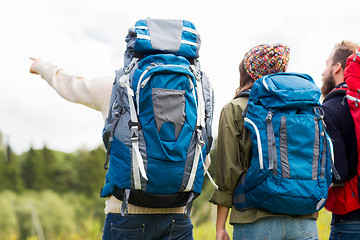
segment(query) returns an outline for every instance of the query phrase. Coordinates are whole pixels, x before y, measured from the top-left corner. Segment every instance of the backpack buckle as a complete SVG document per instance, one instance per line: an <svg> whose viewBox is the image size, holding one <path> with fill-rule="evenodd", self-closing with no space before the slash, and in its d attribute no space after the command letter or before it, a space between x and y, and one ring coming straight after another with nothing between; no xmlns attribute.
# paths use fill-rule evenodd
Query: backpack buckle
<svg viewBox="0 0 360 240"><path fill-rule="evenodd" d="M196 70L194 65L190 65L191 72L192 72L194 76L197 81L201 81L201 74Z"/></svg>
<svg viewBox="0 0 360 240"><path fill-rule="evenodd" d="M357 89L357 94L355 102L355 106L358 107L358 100L359 102L358 98L359 100L360 89Z"/></svg>
<svg viewBox="0 0 360 240"><path fill-rule="evenodd" d="M130 120L128 123L129 128L131 133L131 138L129 139L133 142L137 142L139 137L138 132L139 129L141 129L140 126L139 122L134 122Z"/></svg>
<svg viewBox="0 0 360 240"><path fill-rule="evenodd" d="M131 138L130 138L132 142L137 142L138 140L138 126L132 126L131 129Z"/></svg>
<svg viewBox="0 0 360 240"><path fill-rule="evenodd" d="M324 118L324 110L320 107L315 107L313 110L316 115L318 116L318 120L323 120Z"/></svg>
<svg viewBox="0 0 360 240"><path fill-rule="evenodd" d="M124 71L126 75L130 73L132 69L135 65L135 64L138 59L137 58L133 58L132 62L129 64L129 65Z"/></svg>
<svg viewBox="0 0 360 240"><path fill-rule="evenodd" d="M360 53L357 48L353 59L354 63L356 60L356 56L360 57Z"/></svg>
<svg viewBox="0 0 360 240"><path fill-rule="evenodd" d="M196 130L197 134L197 138L198 142L201 146L205 145L205 142L203 138L202 132L202 128L201 126L196 128L198 129Z"/></svg>
<svg viewBox="0 0 360 240"><path fill-rule="evenodd" d="M266 122L270 122L271 121L273 116L273 112L269 111L267 115L265 120Z"/></svg>

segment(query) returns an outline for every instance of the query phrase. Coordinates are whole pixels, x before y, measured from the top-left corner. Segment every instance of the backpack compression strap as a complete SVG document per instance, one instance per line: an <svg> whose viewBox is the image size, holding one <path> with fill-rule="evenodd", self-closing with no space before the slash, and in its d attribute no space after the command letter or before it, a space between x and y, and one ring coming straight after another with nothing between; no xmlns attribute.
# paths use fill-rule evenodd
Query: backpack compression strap
<svg viewBox="0 0 360 240"><path fill-rule="evenodd" d="M202 163L205 171L209 179L216 189L218 189L218 187L215 183L207 169L204 160L202 152L202 148L205 143L203 137L202 132L202 128L205 128L205 103L203 93L203 88L201 82L201 76L196 70L195 66L191 65L191 69L196 79L196 83L197 99L194 87L193 88L193 96L197 103L197 116L196 131L197 141L192 168L190 174L189 180L186 187L184 191L191 191L195 179L198 162L201 156ZM189 78L190 84L191 82Z"/></svg>
<svg viewBox="0 0 360 240"><path fill-rule="evenodd" d="M194 70L195 69L192 69L195 76L196 82L197 99L194 87L195 86L192 86L193 90L192 92L194 98L197 103L197 115L196 130L197 142L195 151L194 158L188 182L184 191L191 191L192 189L196 174L197 167L199 160L200 155L202 152L202 147L205 143L203 139L202 132L202 127L205 127L205 123L204 121L205 115L205 111L203 94L202 90L201 79ZM189 81L191 82L190 78Z"/></svg>
<svg viewBox="0 0 360 240"><path fill-rule="evenodd" d="M132 62L126 70L124 75L119 79L121 86L127 89L130 112L131 118L131 137L132 147L133 169L134 181L135 189L141 189L141 182L139 172L139 170L141 174L147 181L148 179L145 170L143 159L140 152L139 147L139 141L138 134L139 126L137 114L135 107L134 100L134 92L130 86L129 79L129 74L131 70L135 64L137 60L135 57Z"/></svg>

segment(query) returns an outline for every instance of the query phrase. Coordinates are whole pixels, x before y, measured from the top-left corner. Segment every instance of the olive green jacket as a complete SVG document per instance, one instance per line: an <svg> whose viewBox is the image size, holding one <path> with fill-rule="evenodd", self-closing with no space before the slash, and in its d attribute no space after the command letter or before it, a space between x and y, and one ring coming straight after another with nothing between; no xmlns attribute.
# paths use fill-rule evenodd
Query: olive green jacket
<svg viewBox="0 0 360 240"><path fill-rule="evenodd" d="M232 207L233 203L233 192L240 180L241 174L249 168L251 157L251 141L249 132L244 128L244 118L242 114L249 98L245 97L241 97L233 100L224 106L221 112L219 124L216 152L216 160L215 164L216 170L215 179L219 188L215 189L210 199L210 202L230 208L232 208L230 215L230 224L243 223L250 223L264 217L274 216L278 216L280 215L263 210L253 208L241 211L239 211ZM316 218L315 214L309 215L295 216L293 217L310 218Z"/></svg>

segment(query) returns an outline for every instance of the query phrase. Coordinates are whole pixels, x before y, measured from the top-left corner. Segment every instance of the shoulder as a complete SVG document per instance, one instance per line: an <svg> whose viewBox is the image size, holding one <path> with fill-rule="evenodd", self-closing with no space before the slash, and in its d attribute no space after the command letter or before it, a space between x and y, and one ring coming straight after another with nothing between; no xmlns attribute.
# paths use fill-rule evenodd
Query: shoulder
<svg viewBox="0 0 360 240"><path fill-rule="evenodd" d="M222 110L225 111L230 111L235 112L241 111L242 114L242 112L246 107L248 100L248 98L246 97L241 97L234 99L227 103L227 104L223 106Z"/></svg>
<svg viewBox="0 0 360 240"><path fill-rule="evenodd" d="M240 130L244 120L243 114L244 110L246 107L248 99L246 98L241 97L241 98L234 99L229 102L223 107L221 112L219 126L226 127L233 126L237 129Z"/></svg>
<svg viewBox="0 0 360 240"><path fill-rule="evenodd" d="M351 131L353 127L354 123L349 107L347 100L342 95L338 95L334 97L323 103L322 108L324 111L325 116L324 119L328 127L328 128L335 127L343 131L350 130Z"/></svg>
<svg viewBox="0 0 360 240"><path fill-rule="evenodd" d="M220 117L222 121L223 120L228 119L228 120L233 119L241 119L243 118L242 115L243 112L246 107L248 99L243 97L241 97L232 100L223 106Z"/></svg>
<svg viewBox="0 0 360 240"><path fill-rule="evenodd" d="M340 116L345 113L349 113L349 107L347 102L345 98L344 100L345 95L341 95L341 94L333 97L322 104L322 108L323 108L325 113L327 114L336 115L340 115Z"/></svg>
<svg viewBox="0 0 360 240"><path fill-rule="evenodd" d="M330 99L334 98L336 96L343 96L343 98L346 94L347 90L347 88L343 87L340 87L333 89L331 92L326 95L323 101L324 103L328 101Z"/></svg>

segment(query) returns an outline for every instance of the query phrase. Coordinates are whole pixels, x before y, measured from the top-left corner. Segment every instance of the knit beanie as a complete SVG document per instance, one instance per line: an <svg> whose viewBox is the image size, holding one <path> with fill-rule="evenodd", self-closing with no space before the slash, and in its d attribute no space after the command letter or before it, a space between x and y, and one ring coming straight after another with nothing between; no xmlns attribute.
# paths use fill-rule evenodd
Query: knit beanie
<svg viewBox="0 0 360 240"><path fill-rule="evenodd" d="M281 44L267 45L269 44L265 44L254 47L245 54L244 61L244 65L245 69L250 76L255 80L259 79L263 76L286 71L289 59L289 55L290 51L289 47Z"/></svg>

